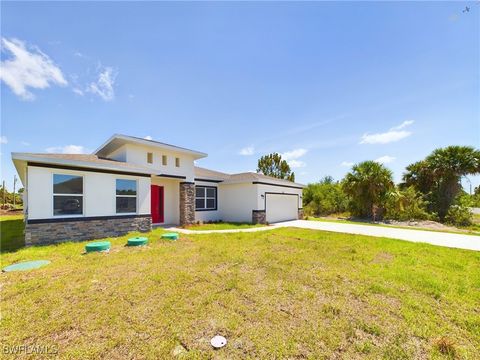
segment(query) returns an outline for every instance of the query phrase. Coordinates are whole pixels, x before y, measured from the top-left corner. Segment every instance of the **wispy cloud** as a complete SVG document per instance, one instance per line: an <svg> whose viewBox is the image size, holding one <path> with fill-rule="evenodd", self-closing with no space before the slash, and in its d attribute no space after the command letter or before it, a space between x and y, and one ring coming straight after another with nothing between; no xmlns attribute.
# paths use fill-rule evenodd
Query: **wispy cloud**
<svg viewBox="0 0 480 360"><path fill-rule="evenodd" d="M61 70L48 56L36 47L32 47L28 48L24 42L17 39L13 39L1 38L2 49L10 54L10 58L0 62L1 66L0 79L18 96L25 100L32 100L36 97L28 89L44 89L49 87L54 84L62 86L68 85Z"/></svg>
<svg viewBox="0 0 480 360"><path fill-rule="evenodd" d="M393 162L396 158L391 156L386 155L384 156L383 156L374 160L376 162L383 164L385 164Z"/></svg>
<svg viewBox="0 0 480 360"><path fill-rule="evenodd" d="M281 154L283 160L286 160L290 167L293 168L301 168L306 166L305 162L301 160L298 159L302 157L309 151L306 149L302 148L298 148Z"/></svg>
<svg viewBox="0 0 480 360"><path fill-rule="evenodd" d="M83 146L79 145L64 145L66 146L49 147L44 150L48 153L54 153L73 154L85 154L91 152Z"/></svg>
<svg viewBox="0 0 480 360"><path fill-rule="evenodd" d="M354 162L343 161L340 165L340 166L347 167L352 167L354 164Z"/></svg>
<svg viewBox="0 0 480 360"><path fill-rule="evenodd" d="M26 146L30 146L30 143L25 141L21 141L21 145Z"/></svg>
<svg viewBox="0 0 480 360"><path fill-rule="evenodd" d="M249 146L242 148L239 152L240 155L246 156L250 156L254 154L255 153L255 149L254 146Z"/></svg>
<svg viewBox="0 0 480 360"><path fill-rule="evenodd" d="M8 142L8 140L6 136L0 136L0 144L7 144Z"/></svg>
<svg viewBox="0 0 480 360"><path fill-rule="evenodd" d="M101 97L105 101L112 101L115 97L115 93L114 88L115 82L118 72L111 67L100 67L100 70L98 74L98 79L90 84L86 90Z"/></svg>
<svg viewBox="0 0 480 360"><path fill-rule="evenodd" d="M143 138L147 140L152 140L152 137L149 135L148 135Z"/></svg>
<svg viewBox="0 0 480 360"><path fill-rule="evenodd" d="M369 133L363 135L360 144L385 144L398 141L411 135L413 133L403 129L409 126L415 122L412 120L407 120L401 124L392 128L388 131L383 133L367 134Z"/></svg>

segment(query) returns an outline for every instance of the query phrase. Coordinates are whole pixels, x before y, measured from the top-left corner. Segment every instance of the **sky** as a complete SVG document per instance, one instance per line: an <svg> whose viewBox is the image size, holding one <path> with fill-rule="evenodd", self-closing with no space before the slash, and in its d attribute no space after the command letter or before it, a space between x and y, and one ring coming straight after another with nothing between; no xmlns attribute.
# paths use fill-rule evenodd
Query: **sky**
<svg viewBox="0 0 480 360"><path fill-rule="evenodd" d="M327 175L340 180L356 162L375 159L391 169L398 183L407 164L423 159L435 148L451 145L480 146L480 2L452 2L182 2L174 3L142 2L59 2L53 3L1 2L1 159L2 177L11 189L15 172L10 152L92 152L114 133L144 137L209 153L208 157L197 162L198 166L231 173L256 170L258 157L277 151L288 161L299 183L315 182ZM480 177L470 177L474 187L480 183Z"/></svg>

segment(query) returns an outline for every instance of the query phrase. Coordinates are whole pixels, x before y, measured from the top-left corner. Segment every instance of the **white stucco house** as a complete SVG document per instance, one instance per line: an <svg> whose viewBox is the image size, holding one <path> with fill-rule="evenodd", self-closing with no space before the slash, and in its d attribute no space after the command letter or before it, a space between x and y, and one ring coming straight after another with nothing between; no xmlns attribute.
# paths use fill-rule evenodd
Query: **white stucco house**
<svg viewBox="0 0 480 360"><path fill-rule="evenodd" d="M228 174L195 166L194 161L207 157L205 153L146 139L123 135L113 135L91 155L67 154L12 153L12 159L25 189L24 197L25 219L25 237L27 245L117 236L130 231L149 231L153 224L187 225L200 221L213 221L218 220L236 222L270 223L303 217L302 204L302 193L303 185L251 172Z"/></svg>

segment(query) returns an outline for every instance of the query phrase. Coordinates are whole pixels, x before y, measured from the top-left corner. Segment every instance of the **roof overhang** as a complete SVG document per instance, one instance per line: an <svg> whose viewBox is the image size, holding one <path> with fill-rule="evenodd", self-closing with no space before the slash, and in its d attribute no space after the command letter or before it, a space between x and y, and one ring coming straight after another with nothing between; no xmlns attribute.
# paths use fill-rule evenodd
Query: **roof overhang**
<svg viewBox="0 0 480 360"><path fill-rule="evenodd" d="M190 155L196 160L202 158L207 157L207 154L205 153L176 146L155 141L120 134L116 134L111 137L103 144L99 148L95 150L94 154L100 157L105 157L113 152L122 146L128 144L133 144L146 146L170 151Z"/></svg>

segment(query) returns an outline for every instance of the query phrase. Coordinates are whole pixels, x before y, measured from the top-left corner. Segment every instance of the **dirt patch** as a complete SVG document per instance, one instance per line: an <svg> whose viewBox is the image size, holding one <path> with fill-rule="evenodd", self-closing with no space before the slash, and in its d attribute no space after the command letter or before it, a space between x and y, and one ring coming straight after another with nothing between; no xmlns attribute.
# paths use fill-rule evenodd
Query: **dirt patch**
<svg viewBox="0 0 480 360"><path fill-rule="evenodd" d="M463 231L463 230L437 222L424 220L422 221L401 221L391 220L387 220L382 222L377 222L380 224L394 226L399 226L412 227L423 228L431 230L448 231Z"/></svg>

